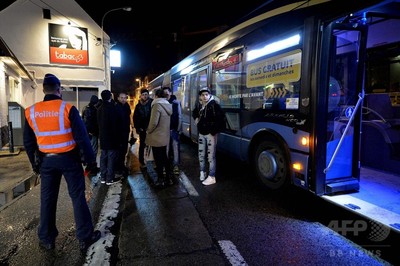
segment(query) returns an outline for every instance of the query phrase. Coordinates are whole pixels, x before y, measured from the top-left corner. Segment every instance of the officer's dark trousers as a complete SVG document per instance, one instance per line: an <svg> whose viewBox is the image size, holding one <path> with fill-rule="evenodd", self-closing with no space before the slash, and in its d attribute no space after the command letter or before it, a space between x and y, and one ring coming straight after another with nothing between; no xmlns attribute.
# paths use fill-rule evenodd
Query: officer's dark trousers
<svg viewBox="0 0 400 266"><path fill-rule="evenodd" d="M84 241L92 236L93 230L92 217L85 198L85 184L83 168L79 157L75 154L64 154L54 156L44 157L40 170L41 178L41 190L40 223L38 231L39 239L47 243L54 243L58 233L56 225L56 211L61 179L62 175L65 178L68 188L69 195L72 201L76 227L76 235L79 241Z"/></svg>

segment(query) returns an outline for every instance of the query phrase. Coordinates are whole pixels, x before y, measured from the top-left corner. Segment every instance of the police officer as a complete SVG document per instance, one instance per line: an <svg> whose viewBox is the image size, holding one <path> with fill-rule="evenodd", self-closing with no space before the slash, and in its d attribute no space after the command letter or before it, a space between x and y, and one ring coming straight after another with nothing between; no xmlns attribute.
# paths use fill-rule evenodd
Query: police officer
<svg viewBox="0 0 400 266"><path fill-rule="evenodd" d="M27 108L25 112L24 146L35 173L41 174L41 191L40 222L38 230L39 246L47 250L55 249L55 240L58 234L56 223L56 213L61 177L65 178L73 206L76 228L76 236L79 241L81 251L85 252L87 248L102 236L99 230L94 231L91 214L85 196L85 186L84 173L81 161L80 151L82 151L89 171L96 169L96 158L92 149L85 126L76 107L62 100L60 80L54 74L46 74L43 83L44 101L35 104Z"/></svg>

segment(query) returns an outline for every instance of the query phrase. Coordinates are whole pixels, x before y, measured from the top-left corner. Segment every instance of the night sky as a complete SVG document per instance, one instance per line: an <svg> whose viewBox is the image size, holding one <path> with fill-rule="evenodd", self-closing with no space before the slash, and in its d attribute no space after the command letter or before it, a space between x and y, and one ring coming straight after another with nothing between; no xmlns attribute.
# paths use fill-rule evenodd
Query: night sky
<svg viewBox="0 0 400 266"><path fill-rule="evenodd" d="M121 10L111 12L107 14L104 20L104 30L110 37L112 42L116 44L113 49L121 50L122 60L122 68L115 68L111 78L113 91L128 90L137 86L136 78L143 78L147 75L157 76L166 71L201 46L224 31L259 13L262 8L268 8L291 0L262 0L242 1L238 3L231 1L212 1L208 0L198 1L188 1L184 4L180 1L162 1L158 3L149 0L143 1L121 0L101 1L75 0L101 27L101 21L104 14L111 9L128 6L132 7L132 11L128 12ZM0 9L8 5L13 0L0 0Z"/></svg>
<svg viewBox="0 0 400 266"><path fill-rule="evenodd" d="M160 5L153 1L107 1L107 3L98 3L94 5L86 0L75 0L100 26L102 17L108 10L131 5L132 11L128 12L121 10L111 12L104 18L104 30L116 44L113 48L120 50L122 55L122 65L120 69L116 68L112 78L113 91L137 85L135 78L153 74L155 77L166 71L199 47L229 28L238 24L247 15L267 1L254 0L245 2L241 2L240 6L236 4L224 4L219 1L205 1L195 2L189 1L185 4L171 3L174 1L164 1ZM197 2L202 4L196 7Z"/></svg>

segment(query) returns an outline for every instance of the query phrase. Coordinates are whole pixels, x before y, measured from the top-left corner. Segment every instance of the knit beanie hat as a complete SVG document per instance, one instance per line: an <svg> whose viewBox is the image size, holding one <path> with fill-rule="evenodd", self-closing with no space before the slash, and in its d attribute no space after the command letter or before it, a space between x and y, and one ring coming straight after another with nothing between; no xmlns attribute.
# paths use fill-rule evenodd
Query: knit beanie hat
<svg viewBox="0 0 400 266"><path fill-rule="evenodd" d="M111 91L107 90L103 90L101 93L101 97L103 101L107 101L111 99Z"/></svg>
<svg viewBox="0 0 400 266"><path fill-rule="evenodd" d="M92 95L90 99L90 104L94 105L98 103L99 100L97 95Z"/></svg>
<svg viewBox="0 0 400 266"><path fill-rule="evenodd" d="M43 85L47 85L49 84L56 85L60 85L60 80L54 75L49 73L47 74L46 74L43 81Z"/></svg>

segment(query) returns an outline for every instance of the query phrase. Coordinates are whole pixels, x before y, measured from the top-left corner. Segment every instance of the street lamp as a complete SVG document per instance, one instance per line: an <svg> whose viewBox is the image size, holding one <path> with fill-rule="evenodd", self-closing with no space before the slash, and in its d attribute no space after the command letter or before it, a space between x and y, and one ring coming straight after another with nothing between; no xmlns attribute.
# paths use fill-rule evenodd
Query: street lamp
<svg viewBox="0 0 400 266"><path fill-rule="evenodd" d="M107 58L107 50L105 45L104 36L104 20L107 15L108 14L114 11L122 10L125 11L131 11L132 9L131 7L127 6L128 7L123 7L112 9L106 12L103 16L101 21L102 37L101 36L102 47L104 55L104 84L107 88Z"/></svg>
<svg viewBox="0 0 400 266"><path fill-rule="evenodd" d="M142 84L141 83L141 79L137 78L136 79L137 83L138 81L139 87L140 88Z"/></svg>

